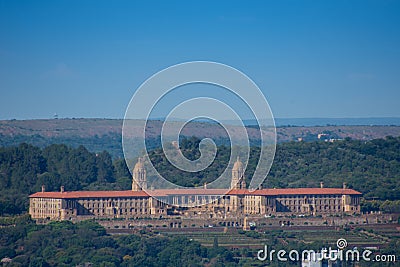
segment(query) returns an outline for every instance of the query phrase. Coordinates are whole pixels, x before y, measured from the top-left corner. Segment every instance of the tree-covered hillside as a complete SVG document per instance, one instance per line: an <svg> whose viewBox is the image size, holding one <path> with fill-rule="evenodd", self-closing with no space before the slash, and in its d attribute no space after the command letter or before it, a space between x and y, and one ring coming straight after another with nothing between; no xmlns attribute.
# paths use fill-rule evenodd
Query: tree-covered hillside
<svg viewBox="0 0 400 267"><path fill-rule="evenodd" d="M321 180L326 187L341 187L344 181L351 187L360 191L368 198L400 200L400 138L387 137L386 139L379 139L367 141L352 140L348 139L334 142L291 142L278 144L273 164L269 174L263 185L264 188L312 187L319 187ZM188 173L178 170L168 163L161 149L156 149L150 153L150 159L161 174L172 181L185 186L201 185L205 182L209 182L219 176L226 167L230 154L230 148L222 146L218 148L217 159L210 167L199 173ZM197 159L200 155L198 148L200 140L193 138L182 140L181 147L185 156L191 159ZM260 147L252 147L247 169L245 174L248 184L257 164Z"/></svg>
<svg viewBox="0 0 400 267"><path fill-rule="evenodd" d="M363 193L365 197L384 199L400 199L400 138L387 137L386 139L378 139L366 142L346 140L331 143L327 142L297 143L286 143L278 146L276 156L269 176L264 185L270 187L303 187L318 186L320 181L323 181L327 187L340 187L343 182L347 182L349 186Z"/></svg>
<svg viewBox="0 0 400 267"><path fill-rule="evenodd" d="M68 191L76 190L117 189L125 188L131 184L129 171L127 169L124 161L120 160L116 160L113 162L109 153L105 151L98 153L92 153L82 146L75 148L68 147L64 145L51 145L43 149L23 143L17 147L12 147L0 148L0 215L5 214L18 214L27 210L28 200L28 195L39 191L44 184L47 191L58 191L63 184Z"/></svg>
<svg viewBox="0 0 400 267"><path fill-rule="evenodd" d="M388 137L369 141L345 140L332 142L293 142L278 144L275 159L270 172L262 187L268 188L307 187L319 187L319 183L323 181L326 187L341 187L344 181L350 187L362 192L367 199L400 201L400 138ZM58 191L62 184L66 190L129 190L131 186L131 176L123 159L117 159L113 160L108 152L94 153L90 152L84 147L72 148L65 145L51 145L42 149L31 145L23 144L16 147L6 147L0 148L0 215L23 213L27 211L29 194L40 191L42 185L46 185L46 191ZM157 170L164 176L176 183L187 186L198 186L211 181L218 177L227 166L231 152L228 147L220 146L217 153L217 158L210 167L200 173L188 173L178 170L168 163L161 149L151 151L150 158ZM195 159L200 156L198 148L200 140L195 138L186 138L181 141L180 146L184 155L190 159ZM246 177L248 184L257 162L258 147L252 147Z"/></svg>

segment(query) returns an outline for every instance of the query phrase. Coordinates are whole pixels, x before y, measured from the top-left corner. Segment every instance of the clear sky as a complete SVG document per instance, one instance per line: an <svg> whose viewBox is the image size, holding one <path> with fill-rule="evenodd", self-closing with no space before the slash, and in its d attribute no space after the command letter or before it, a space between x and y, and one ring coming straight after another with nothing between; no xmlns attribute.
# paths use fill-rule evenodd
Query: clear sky
<svg viewBox="0 0 400 267"><path fill-rule="evenodd" d="M0 1L0 119L12 119L51 118L55 112L61 117L70 117L122 118L131 97L138 86L154 73L174 64L195 60L208 60L228 64L244 72L258 84L268 100L275 117L285 118L306 117L400 117L400 1L351 1L347 0L319 1L108 1Z"/></svg>

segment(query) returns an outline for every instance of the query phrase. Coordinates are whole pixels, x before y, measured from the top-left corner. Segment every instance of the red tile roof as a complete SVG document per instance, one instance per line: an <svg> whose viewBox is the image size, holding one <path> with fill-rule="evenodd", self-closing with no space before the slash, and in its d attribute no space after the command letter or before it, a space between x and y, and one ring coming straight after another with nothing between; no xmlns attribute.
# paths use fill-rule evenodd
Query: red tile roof
<svg viewBox="0 0 400 267"><path fill-rule="evenodd" d="M353 189L333 188L288 188L286 189L264 189L252 191L245 189L232 190L227 194L232 195L263 195L268 196L289 195L340 195L344 194L349 195L361 195L363 194Z"/></svg>
<svg viewBox="0 0 400 267"><path fill-rule="evenodd" d="M133 191L129 190L125 191L82 191L60 192L38 192L28 196L31 198L58 198L62 199L85 198L98 198L102 197L106 198L121 197L123 198L128 197L148 197L149 195L157 197L172 195L213 195L217 196L228 195L256 195L269 196L292 195L344 195L342 194L351 195L361 195L363 194L352 189L332 188L300 188L278 189L265 189L250 191L247 189L236 189L232 190L226 189L201 189L192 188L188 189L164 189L152 190L147 193L144 191Z"/></svg>
<svg viewBox="0 0 400 267"><path fill-rule="evenodd" d="M147 197L149 196L146 192L142 191L135 191L127 190L125 191L74 191L66 192L68 191L62 192L38 192L33 194L28 197L33 198L59 198L63 199L84 198L98 198L102 197L106 198L119 197Z"/></svg>

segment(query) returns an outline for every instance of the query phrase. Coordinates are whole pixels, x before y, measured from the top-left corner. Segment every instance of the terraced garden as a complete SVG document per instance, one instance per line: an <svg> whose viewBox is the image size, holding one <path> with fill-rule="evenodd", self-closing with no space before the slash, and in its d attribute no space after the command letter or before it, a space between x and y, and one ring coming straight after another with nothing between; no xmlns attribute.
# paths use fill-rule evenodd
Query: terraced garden
<svg viewBox="0 0 400 267"><path fill-rule="evenodd" d="M262 231L251 231L245 232L240 229L234 229L230 228L228 232L224 232L224 228L220 227L211 231L207 228L201 229L186 229L184 232L180 231L173 231L166 229L161 231L161 234L170 236L174 235L183 236L197 241L206 246L213 246L216 238L219 246L228 247L234 249L244 248L253 249L258 249L265 244L279 244L283 245L290 244L303 244L303 245L320 243L327 246L336 247L336 241L340 238L346 239L349 247L383 247L388 242L390 237L396 236L400 236L400 232L396 229L396 225L384 226L386 225L380 225L373 228L349 228L345 229L319 228L314 228L292 229L288 228L280 230Z"/></svg>

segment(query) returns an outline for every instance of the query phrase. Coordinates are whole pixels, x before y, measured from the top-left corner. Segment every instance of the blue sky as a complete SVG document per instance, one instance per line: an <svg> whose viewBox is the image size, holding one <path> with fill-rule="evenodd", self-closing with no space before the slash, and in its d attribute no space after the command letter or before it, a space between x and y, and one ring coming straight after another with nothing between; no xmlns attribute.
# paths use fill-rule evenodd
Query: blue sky
<svg viewBox="0 0 400 267"><path fill-rule="evenodd" d="M174 64L196 60L208 60L224 63L243 71L258 84L268 100L275 117L284 118L313 117L400 117L400 1L156 1L0 1L0 119L12 119L51 118L55 112L61 117L71 117L122 118L130 99L136 88L154 73Z"/></svg>

